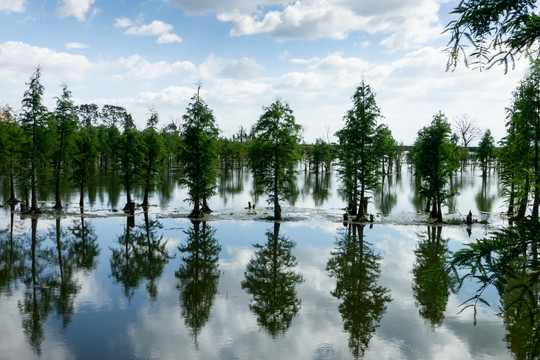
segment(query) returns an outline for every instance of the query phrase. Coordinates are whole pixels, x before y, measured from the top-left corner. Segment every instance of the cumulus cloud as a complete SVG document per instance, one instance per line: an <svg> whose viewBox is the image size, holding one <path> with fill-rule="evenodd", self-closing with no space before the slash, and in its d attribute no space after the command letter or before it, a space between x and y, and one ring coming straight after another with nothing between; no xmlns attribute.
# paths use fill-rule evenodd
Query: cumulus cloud
<svg viewBox="0 0 540 360"><path fill-rule="evenodd" d="M0 3L0 14L1 12L10 13L14 12L17 13L23 13L25 10L26 0L2 0Z"/></svg>
<svg viewBox="0 0 540 360"><path fill-rule="evenodd" d="M39 65L50 70L50 72L58 71L67 80L72 79L79 80L84 78L88 72L94 69L94 65L85 56L79 55L75 55L63 52L56 52L50 49L41 47L33 46L20 42L5 42L0 45L0 63L1 67L23 69L29 74Z"/></svg>
<svg viewBox="0 0 540 360"><path fill-rule="evenodd" d="M442 29L438 15L440 4L447 0L382 0L375 2L351 0L300 0L296 1L276 0L252 0L248 1L236 0L227 0L220 2L208 0L167 0L168 4L182 7L187 13L215 13L219 21L231 23L230 35L239 36L266 33L278 41L294 39L315 39L324 38L343 39L348 37L351 32L359 31L371 34L380 33L385 37L380 44L392 49L406 49L418 46L439 37Z"/></svg>
<svg viewBox="0 0 540 360"><path fill-rule="evenodd" d="M63 18L73 16L79 21L85 21L86 15L90 10L92 5L94 4L95 0L62 0L62 5L58 7L56 11L59 18ZM97 9L93 9L93 14L97 13Z"/></svg>
<svg viewBox="0 0 540 360"><path fill-rule="evenodd" d="M77 42L70 42L65 44L66 49L82 49L89 48L89 46L85 44Z"/></svg>
<svg viewBox="0 0 540 360"><path fill-rule="evenodd" d="M176 75L185 72L193 72L197 69L194 64L188 61L179 61L172 63L161 61L152 63L138 55L134 55L127 58L122 58L118 60L120 64L129 69L129 74L134 77L148 79L152 79L168 75Z"/></svg>
<svg viewBox="0 0 540 360"><path fill-rule="evenodd" d="M251 79L260 76L265 71L264 67L251 58L244 57L240 59L226 59L217 57L212 54L208 57L205 60L200 66L199 75L202 79L220 78L244 80Z"/></svg>
<svg viewBox="0 0 540 360"><path fill-rule="evenodd" d="M149 24L138 25L129 19L127 18L117 18L114 22L114 27L119 28L127 28L124 33L125 35L146 36L153 36L157 37L156 42L160 44L176 42L181 43L182 39L177 35L172 32L173 26L164 22L156 20Z"/></svg>

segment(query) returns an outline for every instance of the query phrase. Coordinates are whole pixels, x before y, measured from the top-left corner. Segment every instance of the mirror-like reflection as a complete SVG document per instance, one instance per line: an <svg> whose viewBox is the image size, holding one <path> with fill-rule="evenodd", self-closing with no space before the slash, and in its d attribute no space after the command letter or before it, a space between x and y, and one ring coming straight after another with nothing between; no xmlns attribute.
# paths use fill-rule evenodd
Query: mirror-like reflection
<svg viewBox="0 0 540 360"><path fill-rule="evenodd" d="M428 226L426 232L417 234L419 239L417 247L415 251L416 260L413 269L413 285L412 287L419 313L427 322L433 330L442 325L450 293L455 288L456 282L455 276L446 266L450 253L449 254L448 243L449 239L442 239L442 226Z"/></svg>
<svg viewBox="0 0 540 360"><path fill-rule="evenodd" d="M112 250L111 260L110 261L111 273L116 282L122 285L124 294L128 300L132 299L135 291L143 279L147 280L146 288L151 299L155 299L157 296L156 280L162 275L164 266L170 259L163 236L157 236L157 230L161 228L161 223L156 220L149 220L148 213L144 211L144 224L135 227L135 218L131 215L126 216L126 225L122 234L118 236L116 241L120 246Z"/></svg>
<svg viewBox="0 0 540 360"><path fill-rule="evenodd" d="M285 333L290 326L293 318L297 315L302 302L297 298L296 285L303 281L303 276L295 271L297 263L296 257L291 253L296 244L284 236L280 235L280 223L275 221L273 229L268 229L265 234L268 239L264 245L254 244L256 251L254 256L246 266L245 278L242 282L242 288L252 296L250 308L257 317L257 321L273 338Z"/></svg>
<svg viewBox="0 0 540 360"><path fill-rule="evenodd" d="M179 281L177 287L180 292L180 299L182 311L182 315L191 335L194 339L196 348L198 348L198 336L202 329L209 320L213 303L217 293L220 274L218 263L221 247L215 236L216 230L205 222L191 221L191 228L184 232L187 236L186 243L179 247L179 251L183 254L182 259L183 263L175 274Z"/></svg>
<svg viewBox="0 0 540 360"><path fill-rule="evenodd" d="M381 273L380 266L381 256L376 254L369 243L364 238L364 225L350 224L347 229L343 229L336 241L336 249L332 252L332 256L327 263L327 270L329 274L337 279L336 288L332 291L332 295L341 300L339 308L343 321L343 327L349 334L349 348L355 359L363 357L373 335L387 309L387 305L391 300L388 289L377 284Z"/></svg>

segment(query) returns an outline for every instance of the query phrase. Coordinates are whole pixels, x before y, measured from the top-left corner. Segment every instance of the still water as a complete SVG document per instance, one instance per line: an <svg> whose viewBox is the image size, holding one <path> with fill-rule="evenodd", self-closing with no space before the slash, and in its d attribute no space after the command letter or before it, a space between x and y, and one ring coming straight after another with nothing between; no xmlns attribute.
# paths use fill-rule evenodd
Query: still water
<svg viewBox="0 0 540 360"><path fill-rule="evenodd" d="M473 294L477 284L467 284L457 293L452 291L456 280L448 273L435 280L429 276L445 257L505 221L500 214L504 209L495 177L484 181L472 171L457 175L453 185L461 194L448 204L446 217L460 217L471 209L477 219L487 219L491 225L474 224L470 234L464 226L431 227L424 224L412 176L404 167L402 175L387 178L382 191L375 194L369 211L378 215L373 226L344 226L341 222L343 203L338 193L339 184L332 174L320 175L299 173L298 194L282 207L286 220L278 224L264 219L272 212L265 208L265 198L254 198L252 181L248 172L235 172L221 179L218 194L209 201L214 211L207 222L192 222L184 218L189 212L185 191L179 188L170 173L155 192L148 213L139 208L133 218L118 212L125 202L118 178L104 176L89 190L84 218L77 213L78 195L67 191L63 197L68 208L58 215L51 210L37 219L26 218L4 207L0 212L0 359L376 359L512 359L505 340L509 335L498 313L498 297L494 290L486 296L492 307L481 306L475 327L470 311L459 312L459 305ZM42 207L52 207L53 194L41 189ZM256 210L246 210L248 200L256 203Z"/></svg>

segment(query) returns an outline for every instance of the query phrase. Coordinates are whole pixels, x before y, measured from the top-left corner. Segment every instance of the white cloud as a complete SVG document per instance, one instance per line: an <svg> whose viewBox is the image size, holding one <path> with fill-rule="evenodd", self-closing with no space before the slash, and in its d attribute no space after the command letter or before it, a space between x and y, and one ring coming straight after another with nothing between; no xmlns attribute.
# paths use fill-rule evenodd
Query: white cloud
<svg viewBox="0 0 540 360"><path fill-rule="evenodd" d="M159 44L176 42L181 43L182 39L177 35L172 32L173 26L164 22L157 20L151 21L153 22L149 24L137 25L132 21L126 18L117 18L114 22L114 27L119 28L128 28L124 33L125 35L146 36L157 36L157 42Z"/></svg>
<svg viewBox="0 0 540 360"><path fill-rule="evenodd" d="M50 73L57 73L65 78L62 81L73 79L78 80L83 79L88 72L92 70L94 66L85 56L72 54L61 52L56 52L50 49L41 47L33 46L20 42L5 42L0 45L0 65L3 67L8 67L20 70L30 74L34 71L36 66L40 65Z"/></svg>
<svg viewBox="0 0 540 360"><path fill-rule="evenodd" d="M255 78L261 75L265 71L264 67L251 58L244 57L238 60L234 59L226 59L215 57L213 54L208 57L205 60L200 66L200 71L199 76L203 79L223 78L245 80Z"/></svg>
<svg viewBox="0 0 540 360"><path fill-rule="evenodd" d="M96 0L62 0L62 6L58 7L56 11L59 18L64 18L69 16L73 16L79 21L84 21L87 13L88 13L95 1ZM98 10L94 10L94 14Z"/></svg>
<svg viewBox="0 0 540 360"><path fill-rule="evenodd" d="M89 48L89 46L85 44L77 42L70 42L65 44L66 49L82 49Z"/></svg>
<svg viewBox="0 0 540 360"><path fill-rule="evenodd" d="M18 13L23 13L25 10L26 0L2 0L0 3L0 12L11 13L13 12Z"/></svg>
<svg viewBox="0 0 540 360"><path fill-rule="evenodd" d="M371 34L382 33L387 37L380 44L392 49L412 48L439 37L442 29L438 15L441 3L448 0L380 0L375 3L355 0L300 0L296 1L276 0L263 1L259 0L246 1L236 0L228 0L223 2L186 0L166 0L171 5L181 6L187 13L215 13L219 21L231 23L230 35L239 36L266 33L278 41L293 39L315 39L324 38L343 39L348 37L351 32L359 31Z"/></svg>
<svg viewBox="0 0 540 360"><path fill-rule="evenodd" d="M148 79L152 79L168 75L177 75L183 72L193 72L197 69L194 64L188 61L180 61L172 63L161 61L152 63L138 55L134 55L128 58L121 58L117 61L125 67L129 69L129 74L134 77Z"/></svg>

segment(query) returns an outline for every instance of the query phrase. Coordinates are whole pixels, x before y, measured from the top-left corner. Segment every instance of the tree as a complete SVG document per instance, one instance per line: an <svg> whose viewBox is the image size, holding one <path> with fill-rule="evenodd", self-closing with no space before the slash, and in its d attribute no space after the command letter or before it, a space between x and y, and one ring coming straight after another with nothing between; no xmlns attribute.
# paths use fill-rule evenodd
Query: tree
<svg viewBox="0 0 540 360"><path fill-rule="evenodd" d="M93 103L88 104L82 104L76 107L76 112L80 122L83 126L96 125L98 121L99 117L99 107Z"/></svg>
<svg viewBox="0 0 540 360"><path fill-rule="evenodd" d="M495 142L491 134L491 132L488 128L484 134L481 139L478 147L476 151L476 155L480 163L482 170L482 176L483 178L487 177L487 172L489 163L494 159L495 155L495 151L496 149L494 144Z"/></svg>
<svg viewBox="0 0 540 360"><path fill-rule="evenodd" d="M140 168L143 161L143 154L142 143L140 134L128 116L124 122L124 126L123 131L117 144L116 150L120 160L119 164L122 175L122 182L124 186L126 194L126 204L123 210L133 213L135 204L132 199L132 189L137 177L140 173Z"/></svg>
<svg viewBox="0 0 540 360"><path fill-rule="evenodd" d="M447 184L450 177L459 166L459 161L457 149L456 139L452 140L450 126L445 115L440 112L434 116L430 126L421 129L414 144L414 161L417 173L420 177L422 181L422 192L424 197L432 201L433 209L431 217L437 217L437 222L442 223L443 221L441 206L444 200L451 195L447 188Z"/></svg>
<svg viewBox="0 0 540 360"><path fill-rule="evenodd" d="M20 126L16 121L9 106L0 110L0 165L6 168L9 175L10 187L10 197L5 201L10 204L16 204L18 201L15 195L15 189L14 180L16 167L20 166L21 150L21 144L23 141L22 135L22 130Z"/></svg>
<svg viewBox="0 0 540 360"><path fill-rule="evenodd" d="M473 141L481 135L481 130L477 126L474 120L473 120L466 114L462 114L455 117L453 124L455 130L461 141L464 148L468 148L471 142Z"/></svg>
<svg viewBox="0 0 540 360"><path fill-rule="evenodd" d="M537 40L540 35L540 21L536 9L536 2L529 0L495 0L491 1L477 0L461 0L458 6L451 12L459 17L451 21L446 27L446 32L451 32L451 38L448 44L449 57L447 67L454 69L462 56L466 66L470 65L481 70L489 68L495 64L504 64L506 72L510 62L514 67L514 56L523 53L535 58L538 54ZM472 51L469 51L469 46L472 46Z"/></svg>
<svg viewBox="0 0 540 360"><path fill-rule="evenodd" d="M381 115L373 93L369 85L362 81L356 90L352 98L353 106L344 117L344 127L335 134L339 138L338 152L339 168L338 172L343 184L343 190L348 202L348 207L352 214L356 214L356 208L359 208L355 221L364 221L367 207L367 192L376 188L378 184L378 157L375 146L377 120Z"/></svg>
<svg viewBox="0 0 540 360"><path fill-rule="evenodd" d="M154 187L155 180L154 179L157 173L165 167L166 156L166 152L162 137L160 133L156 131L156 127L158 120L158 113L152 110L149 118L147 122L147 126L142 135L142 140L144 144L144 159L142 166L144 174L144 197L141 206L149 206L148 199L150 190Z"/></svg>
<svg viewBox="0 0 540 360"><path fill-rule="evenodd" d="M72 180L79 186L80 194L80 199L79 204L81 212L84 212L84 197L85 185L90 177L94 172L99 154L97 150L97 136L96 129L91 124L85 121L86 125L81 127L74 135L74 152L71 158L71 163L73 171Z"/></svg>
<svg viewBox="0 0 540 360"><path fill-rule="evenodd" d="M188 187L189 200L193 205L193 209L189 216L191 218L199 218L203 217L203 212L208 212L210 209L206 202L209 197L214 194L216 185L218 160L217 149L217 142L219 131L216 125L214 115L207 105L200 96L200 86L186 110L186 114L183 115L182 134L185 146L180 156L184 176L180 181L182 185Z"/></svg>
<svg viewBox="0 0 540 360"><path fill-rule="evenodd" d="M57 98L57 104L54 116L54 122L56 133L56 139L54 155L55 189L55 209L61 209L62 207L60 196L60 178L62 170L62 166L65 162L72 146L72 136L77 125L75 108L71 99L71 93L68 89L65 83L62 87L62 95Z"/></svg>
<svg viewBox="0 0 540 360"><path fill-rule="evenodd" d="M36 189L37 179L36 181L38 161L46 155L45 151L42 151L45 138L45 125L48 115L47 109L43 103L42 96L43 98L44 88L40 81L41 73L41 68L38 66L27 84L28 88L24 93L22 104L21 125L25 134L29 140L25 145L29 158L31 170L31 205L27 212L34 213L40 213L41 211L38 206Z"/></svg>
<svg viewBox="0 0 540 360"><path fill-rule="evenodd" d="M274 220L282 219L281 212L280 199L294 192L296 175L295 165L301 158L299 146L302 128L295 120L293 113L288 104L278 99L268 107L263 107L264 112L251 130L254 138L248 149L249 164L254 176L255 181L260 187L257 192L264 191L268 196L268 202L274 204Z"/></svg>

